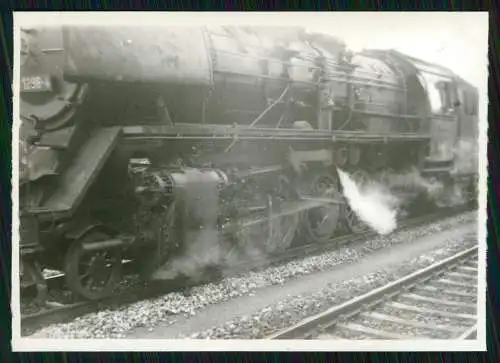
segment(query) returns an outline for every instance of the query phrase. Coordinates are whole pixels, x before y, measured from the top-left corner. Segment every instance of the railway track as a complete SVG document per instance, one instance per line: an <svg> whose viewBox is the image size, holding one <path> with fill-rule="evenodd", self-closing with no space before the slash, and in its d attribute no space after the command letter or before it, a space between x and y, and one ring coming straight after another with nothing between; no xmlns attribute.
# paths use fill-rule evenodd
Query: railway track
<svg viewBox="0 0 500 363"><path fill-rule="evenodd" d="M84 301L66 305L53 307L30 315L21 315L21 330L23 334L28 334L49 324L64 323L83 315L104 309L117 307L143 300L157 297L172 292L181 290L217 280L220 276L220 271L216 271L204 275L204 279L195 281L182 277L174 279L167 285L163 283L159 284L152 283L129 290L117 295L97 301ZM321 244L313 243L294 247L280 254L272 256L265 260L253 261L240 264L238 267L224 270L224 277L232 276L249 271L284 263L303 257L321 254L349 244L350 245L363 242L370 238L376 237L376 232L368 231L364 233L343 235L332 239L329 243ZM471 210L470 206L469 207L451 208L428 215L412 218L401 223L397 231L413 228ZM51 282L55 287L59 285L64 276L58 276Z"/></svg>
<svg viewBox="0 0 500 363"><path fill-rule="evenodd" d="M392 340L415 339L475 339L477 332L477 257L478 247L475 246L405 277L304 320L296 325L268 337L270 339L374 339Z"/></svg>

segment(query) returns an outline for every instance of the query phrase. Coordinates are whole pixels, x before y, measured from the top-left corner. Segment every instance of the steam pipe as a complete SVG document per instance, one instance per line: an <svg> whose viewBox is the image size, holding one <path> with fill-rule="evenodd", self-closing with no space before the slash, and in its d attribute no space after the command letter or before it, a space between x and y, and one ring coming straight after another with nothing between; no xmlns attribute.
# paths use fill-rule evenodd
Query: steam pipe
<svg viewBox="0 0 500 363"><path fill-rule="evenodd" d="M251 128L261 120L274 106L282 100L290 88L290 84L289 83L281 95L258 116L250 125L249 127Z"/></svg>
<svg viewBox="0 0 500 363"><path fill-rule="evenodd" d="M92 251L103 250L111 248L115 248L120 247L124 245L124 241L120 239L111 239L113 240L108 240L96 242L83 243L83 250L88 251Z"/></svg>

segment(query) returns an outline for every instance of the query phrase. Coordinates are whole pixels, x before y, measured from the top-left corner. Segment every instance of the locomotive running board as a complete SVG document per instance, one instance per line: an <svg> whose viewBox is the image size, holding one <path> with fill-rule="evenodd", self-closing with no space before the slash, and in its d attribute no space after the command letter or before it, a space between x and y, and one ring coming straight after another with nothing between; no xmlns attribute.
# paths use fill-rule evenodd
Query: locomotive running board
<svg viewBox="0 0 500 363"><path fill-rule="evenodd" d="M56 219L70 216L83 198L85 193L97 176L111 153L114 149L121 131L121 127L110 127L100 129L81 147L76 156L73 163L60 175L58 186L56 190L43 205L37 208L33 208L30 212L39 216L41 220L48 219Z"/></svg>
<svg viewBox="0 0 500 363"><path fill-rule="evenodd" d="M415 141L417 142L426 141L431 137L427 134L423 134L411 132L397 133L334 130L333 132L320 130L263 128L251 128L245 125L238 126L214 125L203 125L177 124L173 126L141 125L123 127L123 135L126 140L139 142L159 140L180 139L184 139L201 140L205 139L212 140L218 139L231 140L296 140L339 141L357 143L371 143L375 142L384 143L390 141Z"/></svg>

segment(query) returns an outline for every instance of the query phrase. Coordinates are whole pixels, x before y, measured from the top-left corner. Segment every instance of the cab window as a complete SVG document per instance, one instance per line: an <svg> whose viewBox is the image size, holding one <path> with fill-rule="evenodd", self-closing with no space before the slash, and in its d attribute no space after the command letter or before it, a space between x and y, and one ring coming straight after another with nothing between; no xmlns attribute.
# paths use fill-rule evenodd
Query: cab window
<svg viewBox="0 0 500 363"><path fill-rule="evenodd" d="M462 97L463 101L462 100L463 105L464 113L468 115L475 116L477 115L477 98L475 93L469 92L463 89L461 93Z"/></svg>
<svg viewBox="0 0 500 363"><path fill-rule="evenodd" d="M448 113L449 111L453 109L453 106L455 99L453 92L453 86L448 79L442 76L437 75L425 72L421 72L421 75L424 80L426 84L426 88L428 95L432 112L436 114Z"/></svg>
<svg viewBox="0 0 500 363"><path fill-rule="evenodd" d="M440 81L435 84L435 86L437 89L439 93L441 101L441 109L445 112L453 108L453 104L455 103L455 99L452 88L452 84L448 82L444 81Z"/></svg>
<svg viewBox="0 0 500 363"><path fill-rule="evenodd" d="M442 99L442 95L440 91L436 86L435 84L431 84L428 90L429 97L433 113L434 112L440 112L443 106Z"/></svg>

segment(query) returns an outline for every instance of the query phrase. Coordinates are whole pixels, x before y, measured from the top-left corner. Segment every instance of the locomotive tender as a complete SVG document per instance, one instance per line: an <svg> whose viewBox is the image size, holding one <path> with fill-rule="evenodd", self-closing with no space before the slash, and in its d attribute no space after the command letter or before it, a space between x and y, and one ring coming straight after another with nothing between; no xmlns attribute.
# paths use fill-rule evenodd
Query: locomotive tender
<svg viewBox="0 0 500 363"><path fill-rule="evenodd" d="M369 50L353 54L341 40L325 34L310 34L299 28L224 27L126 27L68 26L22 29L21 50L20 129L20 248L23 283L36 283L41 296L47 291L41 270L46 267L64 271L69 288L86 299L98 299L109 294L121 275L122 258L135 259L146 276L177 254L197 244L211 243L209 247L220 251L218 263L223 263L229 253L274 253L290 247L296 235L319 243L328 241L342 221L354 232L359 231L360 223L343 199L336 167L365 178L387 170L398 173L415 167L423 178L443 181L446 190L473 186L477 176L477 153L478 94L475 88L446 69L391 50Z"/></svg>

